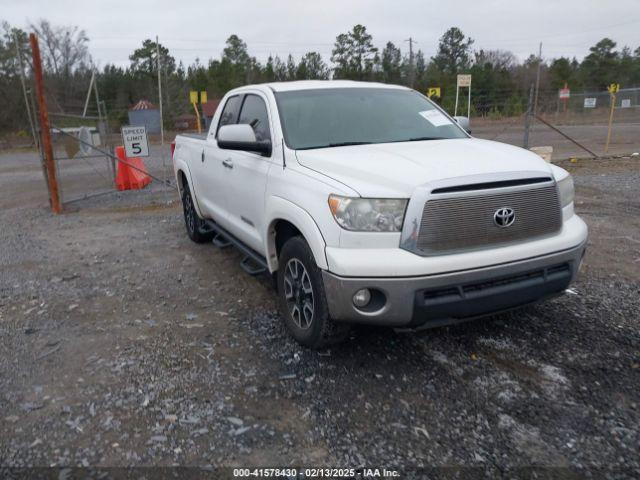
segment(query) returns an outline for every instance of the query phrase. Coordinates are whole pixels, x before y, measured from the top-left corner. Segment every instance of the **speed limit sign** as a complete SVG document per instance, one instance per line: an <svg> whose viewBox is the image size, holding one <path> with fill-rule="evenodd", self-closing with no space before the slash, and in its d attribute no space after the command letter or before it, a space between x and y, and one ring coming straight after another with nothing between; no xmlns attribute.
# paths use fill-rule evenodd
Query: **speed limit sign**
<svg viewBox="0 0 640 480"><path fill-rule="evenodd" d="M122 126L122 134L126 156L130 158L137 157L148 157L149 155L148 140L145 126Z"/></svg>

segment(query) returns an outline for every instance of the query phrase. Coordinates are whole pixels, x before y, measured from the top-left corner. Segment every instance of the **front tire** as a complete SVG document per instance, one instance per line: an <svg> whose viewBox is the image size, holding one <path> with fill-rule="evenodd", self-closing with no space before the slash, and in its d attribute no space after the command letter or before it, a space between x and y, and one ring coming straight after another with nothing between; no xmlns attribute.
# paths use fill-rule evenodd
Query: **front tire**
<svg viewBox="0 0 640 480"><path fill-rule="evenodd" d="M207 232L205 222L199 216L196 211L190 191L189 186L186 182L183 188L182 199L184 217L185 221L185 225L189 238L196 243L204 243L213 240L213 232Z"/></svg>
<svg viewBox="0 0 640 480"><path fill-rule="evenodd" d="M319 349L343 341L349 333L349 325L333 321L329 316L328 306L320 269L316 265L313 255L306 241L299 235L288 240L282 248L279 259L279 267L277 275L277 281L280 311L288 330L298 343L313 349Z"/></svg>

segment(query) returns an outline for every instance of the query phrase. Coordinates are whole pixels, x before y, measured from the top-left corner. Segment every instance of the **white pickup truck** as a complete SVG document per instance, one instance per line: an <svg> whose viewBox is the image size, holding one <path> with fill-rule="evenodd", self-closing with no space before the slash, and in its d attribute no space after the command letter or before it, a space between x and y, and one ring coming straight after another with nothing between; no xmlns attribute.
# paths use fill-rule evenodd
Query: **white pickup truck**
<svg viewBox="0 0 640 480"><path fill-rule="evenodd" d="M452 118L423 95L406 87L346 81L304 81L246 86L228 92L222 100L206 135L177 135L173 162L183 204L187 233L194 242L212 241L219 246L236 245L246 256L241 265L252 274L267 271L276 278L281 314L294 339L306 346L318 348L345 338L350 323L365 323L417 329L458 322L524 305L562 293L576 276L585 251L587 226L574 212L574 188L570 174L522 148L470 137L467 118Z"/></svg>

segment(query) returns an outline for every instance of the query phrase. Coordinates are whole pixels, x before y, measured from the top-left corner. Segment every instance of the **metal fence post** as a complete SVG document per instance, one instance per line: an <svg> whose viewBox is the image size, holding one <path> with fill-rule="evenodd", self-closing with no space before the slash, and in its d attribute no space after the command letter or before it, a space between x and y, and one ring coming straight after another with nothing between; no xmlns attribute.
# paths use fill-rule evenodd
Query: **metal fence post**
<svg viewBox="0 0 640 480"><path fill-rule="evenodd" d="M47 173L47 177L50 195L50 204L53 212L57 214L62 213L62 206L60 201L53 149L51 141L51 136L48 112L44 92L44 85L40 51L37 36L32 32L29 37L32 51L33 67L39 108L40 128L42 140L42 147Z"/></svg>
<svg viewBox="0 0 640 480"><path fill-rule="evenodd" d="M523 146L527 150L529 147L529 139L531 123L531 119L533 115L533 110L534 86L532 82L530 89L527 111L525 117L525 124Z"/></svg>

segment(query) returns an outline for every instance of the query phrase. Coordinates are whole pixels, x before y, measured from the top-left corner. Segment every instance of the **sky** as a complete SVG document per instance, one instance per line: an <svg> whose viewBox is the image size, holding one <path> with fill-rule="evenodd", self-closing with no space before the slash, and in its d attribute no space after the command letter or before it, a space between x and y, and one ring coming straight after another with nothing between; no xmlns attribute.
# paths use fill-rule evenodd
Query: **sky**
<svg viewBox="0 0 640 480"><path fill-rule="evenodd" d="M67 0L0 0L0 19L22 28L44 17L55 24L76 25L84 29L90 40L89 48L95 63L102 68L107 62L127 67L129 55L146 39L158 37L176 59L188 65L198 58L205 64L209 58L219 58L228 36L235 33L247 43L250 54L263 63L270 54L285 58L291 52L297 60L307 51L318 51L328 63L336 35L346 32L359 23L366 26L376 46L382 49L388 40L407 52L409 36L416 41L415 48L422 50L427 58L435 54L439 38L450 26L456 26L474 40L474 48L511 50L521 61L537 51L541 41L543 58L548 59L561 56L583 58L597 41L608 35L621 46L640 47L640 0L564 0L560 1L538 0L458 0L454 1L408 0L209 0L205 1L183 0L108 0L77 1Z"/></svg>

